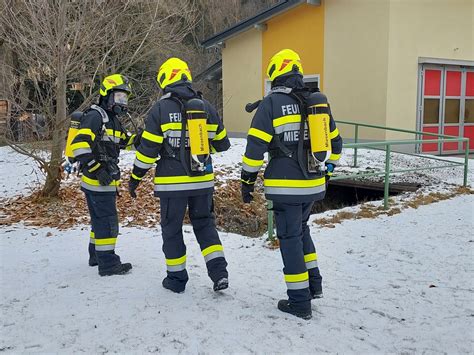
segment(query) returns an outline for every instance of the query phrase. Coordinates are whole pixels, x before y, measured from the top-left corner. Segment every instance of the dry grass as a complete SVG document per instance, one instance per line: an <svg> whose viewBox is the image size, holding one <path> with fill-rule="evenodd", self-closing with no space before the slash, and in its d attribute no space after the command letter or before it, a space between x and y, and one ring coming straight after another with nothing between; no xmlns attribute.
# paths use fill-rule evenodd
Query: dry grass
<svg viewBox="0 0 474 355"><path fill-rule="evenodd" d="M9 225L21 222L27 225L45 227L52 227L60 229L67 229L79 224L89 224L89 219L87 206L84 195L80 190L79 182L76 181L61 188L58 198L52 199L41 198L39 191L34 191L29 195L6 199L0 199L0 225ZM267 215L265 199L261 193L254 193L255 200L250 204L242 204L239 180L229 180L224 184L216 180L216 190L214 196L214 210L218 228L223 231L237 233L249 236L260 236L267 230ZM117 199L117 206L122 226L156 227L160 222L159 199L152 197L153 185L151 174L147 174L137 190L138 198L133 200L127 191L128 181L123 181L119 191L120 195ZM189 223L189 219L186 217L185 223ZM127 172L122 176L129 176Z"/></svg>

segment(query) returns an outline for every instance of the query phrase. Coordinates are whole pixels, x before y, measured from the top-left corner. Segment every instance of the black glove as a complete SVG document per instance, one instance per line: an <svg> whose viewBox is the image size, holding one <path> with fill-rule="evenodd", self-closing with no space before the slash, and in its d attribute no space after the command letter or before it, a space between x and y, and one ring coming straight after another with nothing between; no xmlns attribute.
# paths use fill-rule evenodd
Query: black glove
<svg viewBox="0 0 474 355"><path fill-rule="evenodd" d="M242 195L242 199L244 203L250 203L254 198L252 194L253 191L254 193L254 184L250 184L243 182L242 181L241 191Z"/></svg>
<svg viewBox="0 0 474 355"><path fill-rule="evenodd" d="M140 128L134 138L132 143L135 148L136 148L140 145L141 141L141 138L143 133L143 129Z"/></svg>
<svg viewBox="0 0 474 355"><path fill-rule="evenodd" d="M132 176L130 176L130 178L128 188L130 195L132 198L136 198L137 196L136 191L135 191L139 185L140 181Z"/></svg>
<svg viewBox="0 0 474 355"><path fill-rule="evenodd" d="M105 186L107 186L111 184L114 180L112 176L110 175L105 166L102 165L97 171L96 174L96 176L99 181L100 185Z"/></svg>
<svg viewBox="0 0 474 355"><path fill-rule="evenodd" d="M244 203L250 203L253 199L254 198L252 194L254 190L255 180L256 182L258 172L253 172L251 173L244 170L242 170L241 173L241 180L242 184L241 189L242 199Z"/></svg>

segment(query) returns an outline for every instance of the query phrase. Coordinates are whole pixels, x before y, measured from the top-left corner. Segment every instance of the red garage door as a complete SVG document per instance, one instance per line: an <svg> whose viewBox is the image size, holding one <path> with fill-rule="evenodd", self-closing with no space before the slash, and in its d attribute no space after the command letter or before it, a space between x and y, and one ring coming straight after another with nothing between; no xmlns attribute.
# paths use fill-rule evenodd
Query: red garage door
<svg viewBox="0 0 474 355"><path fill-rule="evenodd" d="M422 131L429 133L436 133L470 138L469 146L470 150L474 150L474 68L445 66L423 65L421 72L422 89L420 122ZM437 154L441 154L458 153L464 149L462 144L454 143L445 143L441 144L433 143L424 143L421 148L422 152ZM433 139L433 136L423 135L423 139Z"/></svg>

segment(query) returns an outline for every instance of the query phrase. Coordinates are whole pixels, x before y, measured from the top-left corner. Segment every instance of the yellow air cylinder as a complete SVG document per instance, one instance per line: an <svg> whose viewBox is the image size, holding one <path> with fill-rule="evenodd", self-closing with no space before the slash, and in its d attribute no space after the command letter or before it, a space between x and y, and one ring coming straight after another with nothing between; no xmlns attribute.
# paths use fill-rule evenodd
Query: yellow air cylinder
<svg viewBox="0 0 474 355"><path fill-rule="evenodd" d="M329 108L326 96L318 92L315 92L310 95L307 102L308 108L308 116L309 134L312 154L316 160L322 163L329 159L331 152L330 129L330 123Z"/></svg>
<svg viewBox="0 0 474 355"><path fill-rule="evenodd" d="M205 171L205 165L209 157L210 152L208 131L207 130L207 115L203 101L199 99L191 99L186 104L187 125L189 134L189 141L191 156L191 170L196 171Z"/></svg>
<svg viewBox="0 0 474 355"><path fill-rule="evenodd" d="M68 158L73 159L74 155L71 148L71 145L78 132L81 120L83 113L81 112L73 112L71 115L71 120L70 127L68 131L68 133L65 151L65 156Z"/></svg>

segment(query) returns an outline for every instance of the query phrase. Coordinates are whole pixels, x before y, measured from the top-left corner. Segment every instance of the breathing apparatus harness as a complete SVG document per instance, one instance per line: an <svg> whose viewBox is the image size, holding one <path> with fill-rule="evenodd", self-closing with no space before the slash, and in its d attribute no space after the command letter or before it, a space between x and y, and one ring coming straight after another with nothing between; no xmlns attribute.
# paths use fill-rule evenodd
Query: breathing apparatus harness
<svg viewBox="0 0 474 355"><path fill-rule="evenodd" d="M325 162L328 158L330 153L322 156L318 151L312 151L321 147L321 141L324 141L323 146L330 152L329 131L329 117L330 111L329 104L318 105L314 103L315 99L319 102L318 96L324 96L320 93L318 88L314 89L305 88L301 89L295 89L283 86L275 86L266 96L276 93L282 93L290 96L297 102L301 116L301 120L299 130L298 143L296 151L288 148L281 140L281 134L274 134L273 139L277 148L269 151L270 158L279 158L283 157L290 158L298 162L298 164L305 178L309 178L308 173L325 174ZM256 109L262 100L257 100L256 102L247 104L245 108L249 114ZM305 127L309 128L310 147L305 147L304 140ZM323 114L324 128L319 124L314 125L314 117L319 121ZM311 114L313 122L308 118Z"/></svg>
<svg viewBox="0 0 474 355"><path fill-rule="evenodd" d="M95 110L100 114L102 122L102 127L98 135L94 141L91 149L97 148L98 155L95 159L106 166L108 171L112 175L117 175L119 172L118 163L117 159L109 156L103 146L98 143L101 142L106 131L106 125L110 120L105 110L101 106L93 104L89 109L83 112L78 111L71 113L71 121L65 153L67 162L66 161L65 170L72 170L72 167L68 167L68 163L72 166L76 161L70 147L79 129L82 118L85 114L91 110ZM138 132L138 128L131 118L131 115L125 111L124 112L128 117L136 132ZM113 123L114 126L113 131L114 139L116 129L114 121ZM132 141L125 146L127 147L133 144ZM82 170L79 166L78 173ZM117 143L115 148L119 150ZM118 122L122 125L120 121Z"/></svg>
<svg viewBox="0 0 474 355"><path fill-rule="evenodd" d="M173 101L179 106L181 115L181 132L180 139L179 150L178 152L164 139L163 146L165 152L164 156L170 158L180 161L185 171L188 176L200 176L205 175L210 156L208 135L207 128L207 123L208 113L206 112L204 103L202 99L202 93L198 91L195 97L188 99L184 102L180 96L174 93L170 92L162 96L160 100L169 99ZM186 146L187 141L186 132L189 131L189 154L187 159L188 150Z"/></svg>

